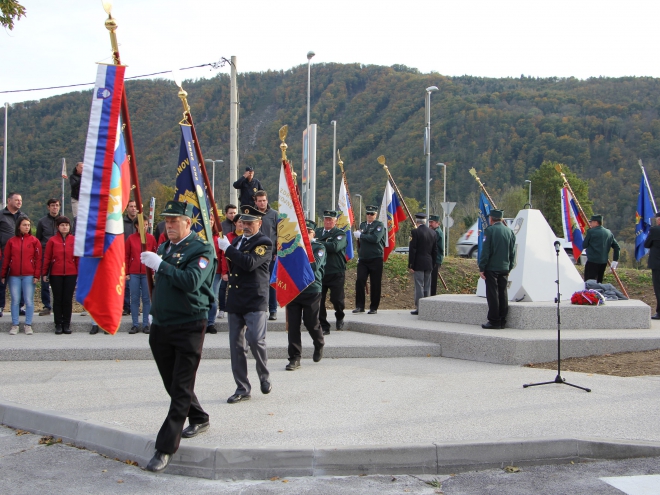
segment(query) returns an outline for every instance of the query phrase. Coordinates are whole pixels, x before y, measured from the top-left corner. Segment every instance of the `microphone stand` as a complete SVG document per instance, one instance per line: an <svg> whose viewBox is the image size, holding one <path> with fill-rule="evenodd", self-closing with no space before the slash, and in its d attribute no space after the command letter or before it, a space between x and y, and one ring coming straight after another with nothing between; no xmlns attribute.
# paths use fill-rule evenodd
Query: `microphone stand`
<svg viewBox="0 0 660 495"><path fill-rule="evenodd" d="M554 246L556 251L557 261L557 279L555 282L557 285L557 295L555 299L557 306L557 375L553 381L529 384L524 384L522 388L551 384L562 384L583 390L587 392L591 392L591 389L583 387L566 382L564 378L561 377L561 364L560 341L561 343L560 332L561 323L560 314L560 302L561 296L560 292L559 271L559 255L561 246L559 242L555 241Z"/></svg>

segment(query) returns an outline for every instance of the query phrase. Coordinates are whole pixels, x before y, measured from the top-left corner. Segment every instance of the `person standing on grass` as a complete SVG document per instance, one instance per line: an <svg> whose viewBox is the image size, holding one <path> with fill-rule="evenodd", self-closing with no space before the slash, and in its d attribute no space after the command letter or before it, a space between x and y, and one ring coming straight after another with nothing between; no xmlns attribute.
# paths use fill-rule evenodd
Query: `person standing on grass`
<svg viewBox="0 0 660 495"><path fill-rule="evenodd" d="M644 247L650 250L648 260L648 267L652 272L652 279L653 287L656 299L656 313L650 318L654 320L660 320L660 212L656 214L656 225L652 227L644 243Z"/></svg>
<svg viewBox="0 0 660 495"><path fill-rule="evenodd" d="M41 274L42 255L40 242L30 233L31 225L30 219L26 216L20 216L16 223L15 234L7 243L5 247L0 281L4 284L8 282L10 288L12 325L9 334L16 335L19 330L19 304L22 295L24 299L26 308L26 316L24 330L26 335L33 335L32 322L34 310L34 291Z"/></svg>

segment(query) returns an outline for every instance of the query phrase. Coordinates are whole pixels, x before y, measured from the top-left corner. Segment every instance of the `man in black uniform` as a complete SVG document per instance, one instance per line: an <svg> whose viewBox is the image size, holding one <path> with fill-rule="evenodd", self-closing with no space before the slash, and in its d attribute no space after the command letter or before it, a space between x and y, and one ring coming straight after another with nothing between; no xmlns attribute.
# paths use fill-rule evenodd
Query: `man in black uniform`
<svg viewBox="0 0 660 495"><path fill-rule="evenodd" d="M324 335L330 334L330 325L327 319L327 312L325 304L327 294L330 290L330 301L335 309L336 325L336 330L342 330L344 326L344 318L345 298L344 287L345 283L347 235L344 231L336 227L339 212L327 209L324 213L324 227L315 229L315 238L325 246L327 257L323 278L320 311L320 323Z"/></svg>
<svg viewBox="0 0 660 495"><path fill-rule="evenodd" d="M602 283L605 271L608 262L609 250L613 249L613 260L610 266L613 271L617 268L620 251L620 247L613 235L611 231L602 226L603 220L603 215L593 215L589 221L590 227L587 231L583 243L583 247L586 251L587 259L584 272L584 280L596 280L597 283Z"/></svg>
<svg viewBox="0 0 660 495"><path fill-rule="evenodd" d="M488 323L481 325L485 329L504 329L508 312L508 295L507 286L509 273L515 266L515 257L516 253L514 232L502 222L503 211L492 209L490 213L489 221L490 225L484 232L484 238L478 264L481 278L485 280L488 305Z"/></svg>
<svg viewBox="0 0 660 495"><path fill-rule="evenodd" d="M181 436L192 437L209 428L209 416L202 408L194 392L194 383L202 352L209 307L213 300L212 283L217 263L214 247L191 231L193 205L169 200L162 215L166 216L166 231L169 240L160 246L157 253L141 252L141 261L156 273L151 308L152 323L149 338L150 347L166 390L171 398L170 409L156 439L156 453L147 466L148 470L156 472L164 470L179 447ZM183 431L185 419L189 418L189 426Z"/></svg>
<svg viewBox="0 0 660 495"><path fill-rule="evenodd" d="M313 341L314 347L313 361L318 362L322 359L324 343L324 339L319 320L319 310L321 303L321 292L324 270L327 261L326 250L323 244L314 239L315 235L314 230L317 226L314 222L307 220L306 223L311 243L311 247L314 254L315 262L311 264L316 279L286 306L288 329L288 348L289 364L284 368L288 371L293 371L299 368L302 353L301 330L301 322L303 322Z"/></svg>
<svg viewBox="0 0 660 495"><path fill-rule="evenodd" d="M360 229L355 231L354 235L358 241L358 261L356 287L356 307L352 313L363 313L366 301L365 292L368 277L371 282L370 314L376 314L379 305L381 294L381 286L386 229L382 222L376 220L378 206L366 206L367 221L360 224Z"/></svg>
<svg viewBox="0 0 660 495"><path fill-rule="evenodd" d="M408 267L411 273L413 273L415 286L415 303L416 309L410 313L418 316L419 306L419 299L430 296L431 282L431 276L437 255L437 234L426 226L426 214L422 213L415 214L417 227L411 231L411 239L409 245L409 254Z"/></svg>
<svg viewBox="0 0 660 495"><path fill-rule="evenodd" d="M440 223L440 217L437 215L429 215L429 227L436 232L437 240L437 255L431 275L431 291L430 295L433 296L437 295L437 287L439 275L439 269L443 262L444 256L444 237Z"/></svg>
<svg viewBox="0 0 660 495"><path fill-rule="evenodd" d="M267 363L266 334L267 328L269 288L269 265L272 258L273 245L271 239L266 235L260 232L262 212L250 205L241 205L238 218L243 230L243 235L236 238L230 244L225 237L218 239L218 247L225 252L229 267L229 274L226 308L228 316L231 365L237 387L236 392L226 400L231 404L250 399L251 386L248 377L246 339L255 360L262 393L267 394L272 390Z"/></svg>
<svg viewBox="0 0 660 495"><path fill-rule="evenodd" d="M254 169L249 166L245 168L245 172L242 177L233 183L233 187L238 190L240 190L239 199L239 204L242 206L248 205L255 206L255 201L254 197L257 191L264 190L259 180L254 179Z"/></svg>
<svg viewBox="0 0 660 495"><path fill-rule="evenodd" d="M656 312L651 318L655 320L660 320L660 212L656 214L656 225L652 226L643 246L649 250L650 248L648 260L648 268L652 270L652 279L654 291L656 299Z"/></svg>

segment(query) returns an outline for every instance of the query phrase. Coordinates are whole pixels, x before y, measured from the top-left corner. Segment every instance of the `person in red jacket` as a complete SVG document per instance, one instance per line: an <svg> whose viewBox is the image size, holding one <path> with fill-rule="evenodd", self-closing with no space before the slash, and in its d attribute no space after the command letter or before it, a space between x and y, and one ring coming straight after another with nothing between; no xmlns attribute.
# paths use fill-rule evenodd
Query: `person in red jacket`
<svg viewBox="0 0 660 495"><path fill-rule="evenodd" d="M72 313L73 297L77 281L78 267L78 258L74 256L74 236L70 233L71 227L69 218L60 215L55 221L57 232L46 243L43 268L41 273L43 282L50 282L53 294L53 310L56 335L65 334L71 334L70 326Z"/></svg>
<svg viewBox="0 0 660 495"><path fill-rule="evenodd" d="M130 290L130 303L132 322L132 326L128 333L135 334L140 332L139 323L140 296L142 300L143 323L141 329L144 334L150 334L150 329L148 317L151 309L151 302L148 287L145 265L140 262L140 255L142 251L141 240L138 227L138 216L133 220L135 232L127 237L125 246L126 264L127 274L126 279L129 284ZM156 252L157 244L155 237L151 234L145 232L146 238L146 247L147 251ZM146 226L147 222L146 216L144 219Z"/></svg>
<svg viewBox="0 0 660 495"><path fill-rule="evenodd" d="M12 325L9 335L16 335L19 330L19 305L22 294L26 308L26 316L24 330L26 335L33 335L32 322L34 310L34 291L41 272L42 254L41 244L37 238L30 234L31 222L27 216L21 216L16 220L15 236L9 239L5 247L0 281L3 285L8 281L11 298L11 307Z"/></svg>

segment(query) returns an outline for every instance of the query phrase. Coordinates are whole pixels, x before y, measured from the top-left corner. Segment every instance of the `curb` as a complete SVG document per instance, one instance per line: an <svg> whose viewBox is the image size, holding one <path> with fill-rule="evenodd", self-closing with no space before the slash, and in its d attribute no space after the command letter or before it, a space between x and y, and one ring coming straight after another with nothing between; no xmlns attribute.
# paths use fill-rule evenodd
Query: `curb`
<svg viewBox="0 0 660 495"><path fill-rule="evenodd" d="M660 457L660 442L635 441L588 437L582 438L541 438L504 439L489 442L443 443L396 445L324 447L304 446L294 449L231 447L202 447L181 445L165 473L211 479L267 479L274 476L285 477L374 474L447 474L462 471L501 468L507 465L531 465L565 463L573 461L601 459L621 459L641 457ZM109 457L134 461L144 468L153 455L155 440L124 428L92 420L21 405L0 399L0 424L58 438L65 442L96 451Z"/></svg>

